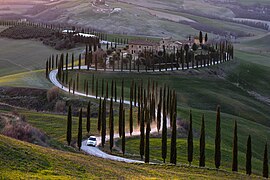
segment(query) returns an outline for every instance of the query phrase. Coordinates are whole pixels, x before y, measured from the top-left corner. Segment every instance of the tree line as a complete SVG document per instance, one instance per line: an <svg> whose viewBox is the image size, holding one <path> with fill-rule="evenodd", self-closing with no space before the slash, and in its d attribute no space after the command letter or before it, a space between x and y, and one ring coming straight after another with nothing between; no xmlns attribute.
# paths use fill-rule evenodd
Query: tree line
<svg viewBox="0 0 270 180"><path fill-rule="evenodd" d="M107 102L109 102L109 135L110 139L109 142L110 150L112 151L114 144L115 130L118 130L119 136L121 139L121 146L123 155L125 155L126 133L126 129L129 128L129 133L133 134L134 118L133 120L134 110L132 107L136 105L137 109L137 124L140 130L140 143L138 148L142 160L146 163L150 163L150 155L151 151L149 147L151 139L150 135L152 128L157 128L157 131L162 133L161 144L162 153L161 156L165 164L168 157L167 146L167 141L168 137L167 132L169 127L171 130L171 141L169 161L172 164L177 164L177 93L166 85L162 87L156 86L156 82L149 80L146 85L142 81L135 83L137 82L132 81L131 86L129 102L130 107L129 112L129 116L126 115L127 110L124 106L124 81L121 82L121 92L118 113L118 129L115 129L115 118L114 101L113 92L109 98L108 91L102 92L98 96L99 100L98 117L97 129L101 135L101 144L104 148L107 129L106 119L107 117ZM221 139L221 111L220 106L217 106L216 115L216 125L214 159L215 167L219 170L221 163ZM205 120L204 114L202 115L199 145L199 167L205 167L205 149L206 143ZM190 166L193 161L194 146L193 141L193 120L192 111L190 111L189 120L189 124L187 142L187 160ZM235 121L233 135L232 160L232 164L231 168L233 172L238 172L238 142L237 121ZM246 174L251 175L252 173L252 149L251 136L249 135L247 140L246 157ZM268 154L267 143L265 146L263 162L263 177L268 177ZM67 134L67 139L69 146L71 141L71 130L72 126L71 107L69 107L68 115ZM79 119L78 137L77 144L80 150L82 139L82 113L80 110ZM86 123L86 128L89 135L90 132L90 101L87 108ZM150 125L155 121L156 127ZM127 116L129 120L125 121ZM129 121L129 125L125 124Z"/></svg>

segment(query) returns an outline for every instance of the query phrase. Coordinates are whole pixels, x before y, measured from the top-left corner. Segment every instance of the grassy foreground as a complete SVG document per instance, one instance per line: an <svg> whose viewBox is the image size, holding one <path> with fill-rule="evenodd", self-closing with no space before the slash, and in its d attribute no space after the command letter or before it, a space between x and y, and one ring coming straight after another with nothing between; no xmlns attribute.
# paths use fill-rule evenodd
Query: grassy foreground
<svg viewBox="0 0 270 180"><path fill-rule="evenodd" d="M0 135L0 178L9 179L30 179L34 178L39 179L72 179L76 178L80 179L93 178L130 178L134 179L151 178L167 178L190 179L244 179L249 177L239 174L213 170L194 168L157 165L129 164L111 161L98 158L81 154L71 153L45 148L19 141Z"/></svg>

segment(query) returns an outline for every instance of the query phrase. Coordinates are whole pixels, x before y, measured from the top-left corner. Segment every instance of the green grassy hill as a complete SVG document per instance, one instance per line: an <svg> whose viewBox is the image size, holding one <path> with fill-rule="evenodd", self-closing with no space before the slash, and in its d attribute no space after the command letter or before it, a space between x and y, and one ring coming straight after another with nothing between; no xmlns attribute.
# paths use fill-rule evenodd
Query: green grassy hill
<svg viewBox="0 0 270 180"><path fill-rule="evenodd" d="M115 162L81 154L65 152L41 147L13 139L0 135L0 178L9 179L33 179L31 178L40 179L82 179L103 178L107 179L116 178L138 179L147 178L168 178L191 179L244 179L249 177L240 174L221 171L194 168L157 165L130 164L118 162Z"/></svg>

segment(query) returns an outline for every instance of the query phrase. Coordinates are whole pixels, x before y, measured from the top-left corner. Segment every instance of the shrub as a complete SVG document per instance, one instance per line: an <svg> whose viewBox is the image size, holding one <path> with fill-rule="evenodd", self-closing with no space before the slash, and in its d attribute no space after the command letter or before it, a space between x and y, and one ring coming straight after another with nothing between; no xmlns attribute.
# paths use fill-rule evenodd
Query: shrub
<svg viewBox="0 0 270 180"><path fill-rule="evenodd" d="M58 100L55 105L55 111L58 112L64 112L65 111L66 103L64 101Z"/></svg>
<svg viewBox="0 0 270 180"><path fill-rule="evenodd" d="M47 91L47 98L48 102L51 102L56 99L59 95L59 89L57 87L53 87Z"/></svg>

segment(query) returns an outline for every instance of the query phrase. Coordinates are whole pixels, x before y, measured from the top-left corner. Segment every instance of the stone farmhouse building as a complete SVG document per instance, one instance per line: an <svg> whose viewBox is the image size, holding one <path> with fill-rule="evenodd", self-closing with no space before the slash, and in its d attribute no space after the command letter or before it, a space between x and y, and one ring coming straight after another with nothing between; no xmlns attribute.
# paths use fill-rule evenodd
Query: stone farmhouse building
<svg viewBox="0 0 270 180"><path fill-rule="evenodd" d="M142 52L147 51L152 51L157 52L159 49L159 44L158 42L154 42L146 39L147 40L139 39L135 39L137 40L133 40L129 41L129 53L133 55L136 55Z"/></svg>

